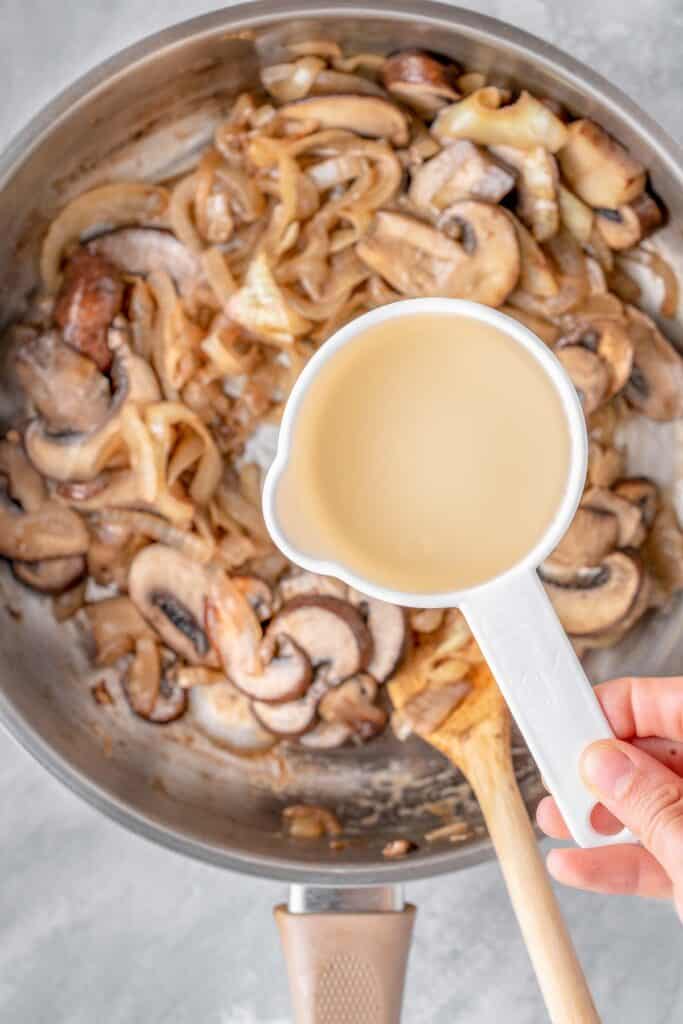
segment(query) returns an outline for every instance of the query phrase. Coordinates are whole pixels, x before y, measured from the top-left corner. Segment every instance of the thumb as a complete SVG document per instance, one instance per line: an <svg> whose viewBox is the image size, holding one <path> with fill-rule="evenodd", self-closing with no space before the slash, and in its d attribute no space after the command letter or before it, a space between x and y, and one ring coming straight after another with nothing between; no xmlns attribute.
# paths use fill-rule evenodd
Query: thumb
<svg viewBox="0 0 683 1024"><path fill-rule="evenodd" d="M582 755L581 772L586 784L612 813L641 840L643 844L663 866L677 887L683 883L683 779L643 751L625 742L609 740L592 744Z"/></svg>

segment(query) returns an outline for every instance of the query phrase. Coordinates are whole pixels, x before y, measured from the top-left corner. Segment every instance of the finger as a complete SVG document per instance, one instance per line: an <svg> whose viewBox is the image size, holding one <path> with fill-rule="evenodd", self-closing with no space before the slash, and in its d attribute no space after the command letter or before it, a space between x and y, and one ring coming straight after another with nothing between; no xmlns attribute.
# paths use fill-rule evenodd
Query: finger
<svg viewBox="0 0 683 1024"><path fill-rule="evenodd" d="M596 686L595 692L617 737L623 739L654 736L683 742L683 677L659 678L645 678L630 677L611 681Z"/></svg>
<svg viewBox="0 0 683 1024"><path fill-rule="evenodd" d="M540 828L549 836L556 839L571 839L571 835L553 798L545 797L538 805L536 813L536 821ZM605 835L614 835L623 830L623 824L601 804L596 804L591 817L591 822L595 830Z"/></svg>
<svg viewBox="0 0 683 1024"><path fill-rule="evenodd" d="M636 845L623 845L585 850L573 848L550 850L547 859L548 871L555 879L563 884L592 891L611 894L634 894L648 898L669 899L672 893L672 884L667 874L650 852Z"/></svg>
<svg viewBox="0 0 683 1024"><path fill-rule="evenodd" d="M683 882L683 780L648 754L623 741L606 740L590 745L581 758L581 772L585 783L604 805L637 836L661 864L674 883Z"/></svg>
<svg viewBox="0 0 683 1024"><path fill-rule="evenodd" d="M656 737L636 738L631 741L633 745L656 759L678 775L683 776L683 742L663 739Z"/></svg>

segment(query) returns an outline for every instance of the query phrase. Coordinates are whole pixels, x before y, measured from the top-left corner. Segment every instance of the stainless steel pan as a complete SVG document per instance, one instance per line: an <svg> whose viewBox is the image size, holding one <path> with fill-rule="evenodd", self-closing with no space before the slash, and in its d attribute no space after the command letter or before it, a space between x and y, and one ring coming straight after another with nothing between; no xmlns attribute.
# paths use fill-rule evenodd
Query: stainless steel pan
<svg viewBox="0 0 683 1024"><path fill-rule="evenodd" d="M396 883L466 867L491 856L489 840L481 836L455 846L423 841L443 816L481 822L471 791L441 757L417 740L401 744L388 737L363 749L322 754L287 751L271 759L243 761L209 745L184 722L157 731L133 718L120 700L114 710L97 708L89 692L94 678L75 627L56 627L47 608L4 575L1 580L0 641L0 717L16 739L52 773L99 809L139 833L185 854L240 871L293 882L291 909L398 910L404 905ZM683 157L673 142L631 101L586 68L538 40L492 19L440 4L394 0L389 11L383 3L286 4L268 1L241 5L184 23L127 49L78 81L39 114L0 157L0 319L6 321L17 315L36 280L37 253L44 225L69 196L98 182L118 178L161 179L179 170L206 141L236 92L257 85L259 63L281 59L286 42L325 36L354 51L421 46L448 53L468 66L490 72L501 82L521 83L565 103L574 113L591 115L624 142L649 166L653 184L670 211L672 225L658 237L661 250L675 261L682 251L677 228L683 213ZM681 607L648 622L615 653L593 661L592 674L674 670L682 658ZM327 840L297 841L282 835L280 811L291 802L310 802L335 808L354 839L344 850L332 850ZM541 784L521 742L516 755L517 776L529 806L537 800ZM669 483L676 471L669 436L655 439L656 476ZM419 850L402 862L384 860L381 851L388 839L398 836L415 840ZM13 382L5 371L0 396L0 428L14 408Z"/></svg>

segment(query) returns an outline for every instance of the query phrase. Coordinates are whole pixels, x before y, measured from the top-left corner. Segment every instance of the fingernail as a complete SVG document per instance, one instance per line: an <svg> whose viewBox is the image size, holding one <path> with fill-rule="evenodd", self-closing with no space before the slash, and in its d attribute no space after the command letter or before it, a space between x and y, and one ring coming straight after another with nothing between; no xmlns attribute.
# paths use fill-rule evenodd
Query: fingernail
<svg viewBox="0 0 683 1024"><path fill-rule="evenodd" d="M586 782L600 794L606 797L618 800L625 792L635 769L630 759L618 748L609 742L594 744L584 752L581 762L581 772Z"/></svg>

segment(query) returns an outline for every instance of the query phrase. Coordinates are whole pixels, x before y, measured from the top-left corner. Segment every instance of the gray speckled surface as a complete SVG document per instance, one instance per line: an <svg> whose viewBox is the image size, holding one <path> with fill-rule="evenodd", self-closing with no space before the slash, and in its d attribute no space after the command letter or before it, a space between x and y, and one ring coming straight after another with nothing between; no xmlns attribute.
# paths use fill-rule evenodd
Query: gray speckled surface
<svg viewBox="0 0 683 1024"><path fill-rule="evenodd" d="M285 976L270 907L286 895L280 886L228 874L184 860L123 831L80 802L46 774L5 736L0 734L0 1020L5 1024L107 1024L204 1022L212 1024L285 1024L290 1018ZM546 1018L496 865L410 886L408 896L420 907L408 978L404 1020L409 1024L492 1024L538 1024ZM61 87L114 51L163 26L216 7L196 0L0 0L0 145ZM680 51L683 23L683 0L601 0L520 0L515 4L483 0L467 6L508 20L559 45L620 85L681 140L680 109L683 79ZM683 983L680 969L683 933L669 907L561 891L560 900L606 1024L672 1024L683 1019Z"/></svg>

